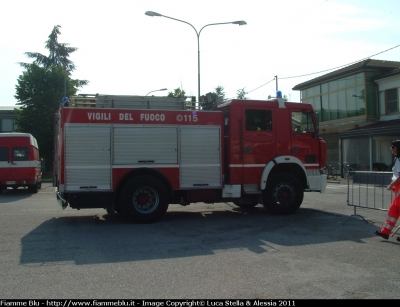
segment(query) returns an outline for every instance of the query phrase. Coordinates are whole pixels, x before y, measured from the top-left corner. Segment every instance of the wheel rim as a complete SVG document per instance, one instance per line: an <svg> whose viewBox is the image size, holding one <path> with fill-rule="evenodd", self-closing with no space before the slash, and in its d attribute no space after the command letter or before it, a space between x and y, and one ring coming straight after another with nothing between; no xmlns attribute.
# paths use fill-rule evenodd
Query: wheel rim
<svg viewBox="0 0 400 307"><path fill-rule="evenodd" d="M149 187L142 187L138 189L137 189L133 195L133 205L138 212L147 214L153 212L158 207L159 201L159 197L157 192L153 189Z"/></svg>
<svg viewBox="0 0 400 307"><path fill-rule="evenodd" d="M288 206L292 204L294 202L296 195L295 189L290 185L287 183L281 183L275 187L273 193L273 197L276 203L281 205L284 206Z"/></svg>

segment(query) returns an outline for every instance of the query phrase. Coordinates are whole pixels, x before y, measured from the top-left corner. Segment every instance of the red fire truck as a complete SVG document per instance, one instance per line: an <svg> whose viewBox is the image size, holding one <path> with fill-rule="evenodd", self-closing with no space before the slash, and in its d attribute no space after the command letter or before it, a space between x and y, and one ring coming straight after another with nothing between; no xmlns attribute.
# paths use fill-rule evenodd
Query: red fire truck
<svg viewBox="0 0 400 307"><path fill-rule="evenodd" d="M276 214L291 214L300 207L305 191L326 192L326 175L320 173L326 162L326 143L319 135L317 121L312 106L308 104L285 102L281 97L265 101L233 99L220 104L212 111L199 110L183 99L167 97L114 96L97 94L72 97L55 115L55 149L54 182L57 189L57 199L62 208L69 206L74 209L93 208L104 208L110 213L116 211L134 222L152 222L161 218L171 204L231 202L240 207L253 207L260 203L269 211Z"/></svg>
<svg viewBox="0 0 400 307"><path fill-rule="evenodd" d="M42 175L41 168L41 161L39 155L39 148L36 140L30 133L19 133L14 132L10 133L0 133L0 191L10 188L27 187L29 193L37 193L41 186Z"/></svg>

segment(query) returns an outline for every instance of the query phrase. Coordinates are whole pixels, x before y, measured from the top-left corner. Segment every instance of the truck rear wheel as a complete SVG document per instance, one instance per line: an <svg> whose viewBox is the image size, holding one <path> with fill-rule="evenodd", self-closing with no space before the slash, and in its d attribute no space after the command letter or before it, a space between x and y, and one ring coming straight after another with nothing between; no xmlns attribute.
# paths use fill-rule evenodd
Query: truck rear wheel
<svg viewBox="0 0 400 307"><path fill-rule="evenodd" d="M168 191L164 184L158 179L154 177L144 175L142 176L134 177L126 183L121 192L121 200L120 205L121 209L121 213L131 221L134 222L148 223L157 221L164 215L168 208Z"/></svg>
<svg viewBox="0 0 400 307"><path fill-rule="evenodd" d="M281 173L273 176L268 182L266 187L263 192L263 204L266 209L276 214L286 215L295 212L301 205L303 200L304 194L304 190L299 180L294 176L290 174L286 173Z"/></svg>
<svg viewBox="0 0 400 307"><path fill-rule="evenodd" d="M28 188L28 192L31 193L37 193L39 188L39 185L37 181L34 185L29 185Z"/></svg>

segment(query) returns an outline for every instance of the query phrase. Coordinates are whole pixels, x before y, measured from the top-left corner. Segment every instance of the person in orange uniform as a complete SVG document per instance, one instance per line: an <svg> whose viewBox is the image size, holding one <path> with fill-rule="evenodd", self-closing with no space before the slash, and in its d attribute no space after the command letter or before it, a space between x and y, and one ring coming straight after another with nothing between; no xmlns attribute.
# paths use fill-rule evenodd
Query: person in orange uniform
<svg viewBox="0 0 400 307"><path fill-rule="evenodd" d="M395 162L392 169L393 171L392 182L388 185L387 190L390 190L394 192L393 200L390 206L388 211L388 215L385 223L380 231L376 231L375 234L387 240L392 231L395 226L398 219L400 215L400 140L395 140L397 141L392 142L391 149L392 153L395 157ZM400 237L397 237L397 241L400 241Z"/></svg>

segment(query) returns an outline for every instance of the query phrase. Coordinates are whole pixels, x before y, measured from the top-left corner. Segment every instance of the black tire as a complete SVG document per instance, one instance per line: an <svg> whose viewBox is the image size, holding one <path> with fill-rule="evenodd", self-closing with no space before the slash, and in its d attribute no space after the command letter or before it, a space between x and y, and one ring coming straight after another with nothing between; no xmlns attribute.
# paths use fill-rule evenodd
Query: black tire
<svg viewBox="0 0 400 307"><path fill-rule="evenodd" d="M38 189L41 189L42 187L42 182L41 180L38 184Z"/></svg>
<svg viewBox="0 0 400 307"><path fill-rule="evenodd" d="M233 201L234 204L239 207L243 209L249 209L255 207L257 204L258 206L258 201L254 199L248 198L250 199L240 199L236 201Z"/></svg>
<svg viewBox="0 0 400 307"><path fill-rule="evenodd" d="M145 175L135 177L128 181L122 189L120 201L121 212L129 221L141 223L148 223L157 221L164 215L168 208L169 202L168 191L164 184L157 178Z"/></svg>
<svg viewBox="0 0 400 307"><path fill-rule="evenodd" d="M290 214L296 211L301 205L303 200L304 194L304 189L299 180L294 176L290 174L286 173L275 174L270 180L268 180L266 188L263 191L263 204L266 209L271 212L276 214L285 215Z"/></svg>
<svg viewBox="0 0 400 307"><path fill-rule="evenodd" d="M114 215L116 212L114 208L115 207L108 207L110 208L106 208L107 214L112 215Z"/></svg>
<svg viewBox="0 0 400 307"><path fill-rule="evenodd" d="M33 185L29 185L28 187L28 191L29 193L33 193L33 194L38 192L39 183L37 181L37 183Z"/></svg>

